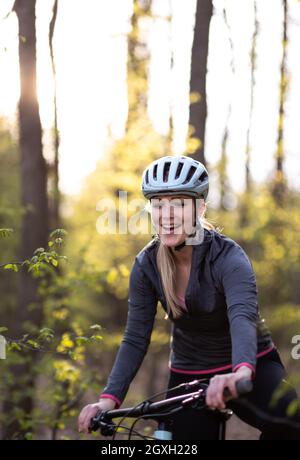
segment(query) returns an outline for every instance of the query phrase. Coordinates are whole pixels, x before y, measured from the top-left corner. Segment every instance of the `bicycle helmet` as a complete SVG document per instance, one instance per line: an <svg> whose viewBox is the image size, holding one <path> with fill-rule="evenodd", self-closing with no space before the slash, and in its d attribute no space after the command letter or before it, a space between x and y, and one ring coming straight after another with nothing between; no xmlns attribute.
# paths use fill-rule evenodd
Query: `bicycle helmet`
<svg viewBox="0 0 300 460"><path fill-rule="evenodd" d="M168 194L173 195L180 193L197 198L207 198L209 187L209 182L208 173L204 165L198 161L186 156L175 157L173 156L165 156L152 162L143 172L142 189L144 195L148 200L157 195Z"/></svg>
<svg viewBox="0 0 300 460"><path fill-rule="evenodd" d="M142 191L146 199L150 199L156 196L168 194L169 195L177 195L181 193L194 198L201 198L206 199L209 191L209 180L208 173L204 165L200 162L186 156L175 157L173 156L166 156L154 161L144 170L142 178ZM175 250L179 250L188 244L200 244L203 240L204 232L200 222L196 215L196 204L195 206L195 232L189 236L186 240L175 247Z"/></svg>

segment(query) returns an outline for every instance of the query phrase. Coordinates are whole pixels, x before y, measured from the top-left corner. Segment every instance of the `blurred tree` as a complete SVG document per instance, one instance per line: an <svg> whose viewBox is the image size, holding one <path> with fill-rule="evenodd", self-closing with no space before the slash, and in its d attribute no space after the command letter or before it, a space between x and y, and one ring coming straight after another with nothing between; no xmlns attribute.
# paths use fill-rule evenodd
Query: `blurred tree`
<svg viewBox="0 0 300 460"><path fill-rule="evenodd" d="M10 228L15 230L1 247L0 256L0 264L14 260L19 244L19 232L22 212L20 202L20 169L18 148L4 120L0 118L0 228ZM9 328L15 316L11 314L15 310L16 300L15 294L17 289L17 281L15 277L11 277L7 271L2 271L0 278L0 324L5 322Z"/></svg>
<svg viewBox="0 0 300 460"><path fill-rule="evenodd" d="M53 99L54 107L54 115L53 138L53 143L54 157L53 162L49 167L49 174L48 180L50 184L49 191L49 215L50 227L53 229L61 227L59 210L60 206L59 174L59 148L60 140L57 117L57 95L56 70L53 42L55 27L58 10L58 0L55 0L53 4L52 16L49 28L49 44L53 77L54 87L54 95Z"/></svg>
<svg viewBox="0 0 300 460"><path fill-rule="evenodd" d="M36 248L47 244L48 226L47 175L46 163L43 155L42 140L42 133L36 87L36 49L35 0L16 0L14 8L18 18L19 28L19 52L21 87L21 92L19 104L19 116L21 172L21 195L24 212L22 223L22 236L20 252L20 256L23 260L33 253ZM29 304L36 302L36 283L27 273L21 272L20 293L18 311L19 323L28 318L28 309ZM39 326L42 318L42 312L40 308L36 308L31 311L31 319Z"/></svg>
<svg viewBox="0 0 300 460"><path fill-rule="evenodd" d="M250 104L249 118L249 122L247 130L246 149L245 176L245 192L241 198L239 203L240 209L240 226L243 227L248 225L249 212L249 208L252 195L252 180L250 171L251 157L251 144L250 139L254 105L255 74L257 58L257 53L256 49L259 30L259 26L257 12L257 4L256 0L254 0L253 4L254 10L254 26L252 40L252 44L250 56L251 74ZM246 242L242 242L246 247Z"/></svg>
<svg viewBox="0 0 300 460"><path fill-rule="evenodd" d="M284 204L284 200L287 189L287 185L284 170L284 132L285 108L288 84L287 56L288 44L288 0L282 0L283 10L283 28L282 45L283 51L280 70L279 107L277 142L276 153L275 152L276 168L272 188L274 197L278 204L282 206Z"/></svg>
<svg viewBox="0 0 300 460"><path fill-rule="evenodd" d="M36 87L36 49L35 0L15 0L14 9L18 19L19 29L19 57L21 88L21 93L19 103L19 134L21 169L21 200L24 211L22 220L21 243L19 253L20 259L24 260L33 254L35 248L47 245L48 223L47 181L47 170L42 147L42 133ZM17 337L21 335L25 322L29 321L38 328L42 324L43 314L42 306L37 293L38 281L23 268L20 273L19 279L18 296L13 325L12 334ZM9 413L13 405L17 404L25 413L30 414L34 404L32 394L28 391L22 391L25 376L28 390L34 388L34 379L31 359L24 359L23 362L13 367L15 386L19 387L18 400L14 401L12 395L8 394L4 407L5 412ZM17 430L23 431L15 418L11 424L7 424L4 436L9 439Z"/></svg>
<svg viewBox="0 0 300 460"><path fill-rule="evenodd" d="M209 39L209 30L213 9L212 0L197 0L194 34L192 50L190 86L190 100L189 127L191 138L189 143L188 150L193 158L205 164L204 144L205 140L205 126L207 113L206 90L207 59L208 55Z"/></svg>
<svg viewBox="0 0 300 460"><path fill-rule="evenodd" d="M228 198L230 195L230 184L227 171L228 161L228 157L227 146L229 134L229 122L231 114L232 108L231 101L229 104L228 111L223 135L222 140L222 146L221 157L216 166L219 178L220 195L219 206L220 210L224 212L228 209ZM234 47L230 27L227 16L226 6L223 7L223 13L224 21L227 27L228 33L228 38L230 46L231 52L231 63L230 61L231 69L233 74L235 73L234 56Z"/></svg>
<svg viewBox="0 0 300 460"><path fill-rule="evenodd" d="M255 74L257 58L257 50L256 52L258 34L259 30L259 26L257 14L257 4L256 0L254 0L253 4L254 10L254 26L252 40L252 44L250 56L251 62L251 84L250 101L249 122L247 130L246 153L245 177L246 187L246 191L251 194L251 176L250 172L251 154L251 148L250 139L252 122L254 106L254 100L255 78Z"/></svg>

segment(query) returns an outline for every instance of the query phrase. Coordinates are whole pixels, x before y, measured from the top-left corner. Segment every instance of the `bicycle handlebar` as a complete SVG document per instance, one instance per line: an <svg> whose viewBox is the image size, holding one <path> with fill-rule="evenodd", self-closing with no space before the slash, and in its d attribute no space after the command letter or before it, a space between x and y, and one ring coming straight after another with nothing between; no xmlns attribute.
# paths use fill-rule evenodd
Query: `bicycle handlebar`
<svg viewBox="0 0 300 460"><path fill-rule="evenodd" d="M242 379L236 383L236 388L238 396L242 396L243 395L251 392L253 388L253 384L251 380L246 379ZM225 387L224 396L226 397L230 397L231 395L230 391L226 388Z"/></svg>
<svg viewBox="0 0 300 460"><path fill-rule="evenodd" d="M160 417L174 413L194 404L199 405L202 403L205 407L206 390L208 386L202 384L202 388L196 391L166 399L156 402L146 401L134 407L101 411L91 421L90 429L95 432L101 427L101 433L108 436L113 434L114 425L112 421L113 418L127 417L134 418L152 418L157 420ZM236 389L239 396L241 396L252 391L253 385L251 380L242 379L236 383ZM225 388L224 397L228 398L232 395L227 388ZM186 384L186 387L197 385L197 380ZM164 410L169 409L169 412L164 412Z"/></svg>

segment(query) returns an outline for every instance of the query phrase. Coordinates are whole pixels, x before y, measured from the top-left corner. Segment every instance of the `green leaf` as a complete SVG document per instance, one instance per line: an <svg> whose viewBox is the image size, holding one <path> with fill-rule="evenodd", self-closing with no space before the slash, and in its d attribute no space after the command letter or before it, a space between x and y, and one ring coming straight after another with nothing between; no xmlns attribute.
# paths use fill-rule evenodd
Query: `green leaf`
<svg viewBox="0 0 300 460"><path fill-rule="evenodd" d="M10 228L0 228L0 237L3 238L8 237L12 234L14 230Z"/></svg>
<svg viewBox="0 0 300 460"><path fill-rule="evenodd" d="M95 325L90 326L90 329L96 330L100 330L103 328L99 325L97 324L93 324Z"/></svg>
<svg viewBox="0 0 300 460"><path fill-rule="evenodd" d="M38 341L43 341L50 342L54 339L54 335L55 335L53 330L49 328L44 328L40 330L40 335L39 333Z"/></svg>
<svg viewBox="0 0 300 460"><path fill-rule="evenodd" d="M76 360L76 353L73 351L69 351L68 354L71 359Z"/></svg>
<svg viewBox="0 0 300 460"><path fill-rule="evenodd" d="M51 232L50 237L53 238L59 238L67 235L67 231L63 229L55 229L55 230Z"/></svg>
<svg viewBox="0 0 300 460"><path fill-rule="evenodd" d="M14 272L18 272L19 270L18 266L15 264L9 263L11 264L6 264L4 267L4 269L8 269L14 271Z"/></svg>
<svg viewBox="0 0 300 460"><path fill-rule="evenodd" d="M31 346L36 349L40 348L39 344L35 341L30 339L28 341L27 339L27 344Z"/></svg>
<svg viewBox="0 0 300 460"><path fill-rule="evenodd" d="M76 343L77 345L81 345L88 342L90 340L86 337L77 337L76 339Z"/></svg>
<svg viewBox="0 0 300 460"><path fill-rule="evenodd" d="M41 335L54 336L54 332L53 329L47 328L42 328L40 331L40 333Z"/></svg>
<svg viewBox="0 0 300 460"><path fill-rule="evenodd" d="M58 265L58 261L55 259L51 259L51 264L55 267L59 266Z"/></svg>
<svg viewBox="0 0 300 460"><path fill-rule="evenodd" d="M0 327L0 333L2 333L8 331L8 328L4 327Z"/></svg>
<svg viewBox="0 0 300 460"><path fill-rule="evenodd" d="M99 342L103 340L103 337L99 335L93 335L92 337L91 335L91 340L98 342Z"/></svg>
<svg viewBox="0 0 300 460"><path fill-rule="evenodd" d="M32 264L28 269L28 272L30 272L34 270L36 272L38 272L41 264L39 263L34 263L36 264Z"/></svg>
<svg viewBox="0 0 300 460"><path fill-rule="evenodd" d="M45 250L43 247L39 247L41 248L37 248L34 252L34 254L38 254L46 251Z"/></svg>
<svg viewBox="0 0 300 460"><path fill-rule="evenodd" d="M18 343L14 342L10 342L8 346L9 349L12 350L21 351L22 349L20 345Z"/></svg>

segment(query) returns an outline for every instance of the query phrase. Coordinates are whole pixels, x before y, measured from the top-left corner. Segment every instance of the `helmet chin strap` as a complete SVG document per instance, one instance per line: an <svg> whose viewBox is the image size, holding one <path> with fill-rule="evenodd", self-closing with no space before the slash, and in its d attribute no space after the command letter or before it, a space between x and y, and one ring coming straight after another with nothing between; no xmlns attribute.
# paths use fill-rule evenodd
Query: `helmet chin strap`
<svg viewBox="0 0 300 460"><path fill-rule="evenodd" d="M177 251L181 250L185 245L186 247L186 242L184 241L178 245L174 247L174 250ZM195 234L191 235L192 236Z"/></svg>
<svg viewBox="0 0 300 460"><path fill-rule="evenodd" d="M177 251L181 250L183 247L187 245L186 241L188 240L186 238L183 242L173 248L175 249L173 250ZM188 234L188 238L191 238L196 236L196 230L195 232L189 235Z"/></svg>
<svg viewBox="0 0 300 460"><path fill-rule="evenodd" d="M174 249L176 251L180 251L184 246L189 245L201 244L203 240L204 234L203 228L199 219L197 219L196 210L196 201L194 198L194 215L195 231L191 234L189 234L187 238L181 243L175 246Z"/></svg>

